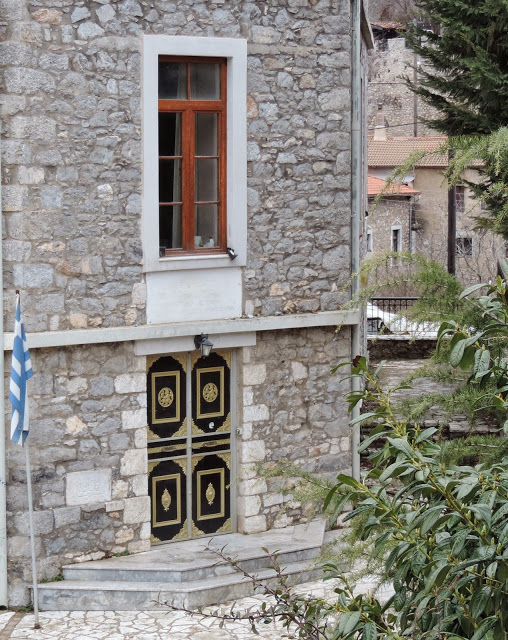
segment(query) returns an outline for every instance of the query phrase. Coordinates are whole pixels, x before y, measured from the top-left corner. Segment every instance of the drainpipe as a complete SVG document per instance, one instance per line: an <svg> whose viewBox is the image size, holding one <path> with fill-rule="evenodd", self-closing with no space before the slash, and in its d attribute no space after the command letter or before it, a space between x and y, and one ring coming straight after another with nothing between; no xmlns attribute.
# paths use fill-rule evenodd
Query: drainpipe
<svg viewBox="0 0 508 640"><path fill-rule="evenodd" d="M5 432L4 365L4 350L3 301L3 281L2 234L2 216L1 183L0 185L0 336L1 340L0 349L0 460L0 608L6 608L8 603L7 582L7 546L6 523L6 457L5 446L6 436ZM0 174L1 172L1 160L0 162Z"/></svg>
<svg viewBox="0 0 508 640"><path fill-rule="evenodd" d="M351 106L352 110L351 131L351 228L351 266L353 274L357 274L360 267L360 228L362 212L363 175L362 148L362 134L361 130L362 116L361 51L361 6L362 0L352 0L351 8L352 12L351 28L352 42L351 72L352 82L352 99ZM358 452L360 441L359 428L356 424L351 435L352 475L358 480L360 476L360 458ZM361 354L360 332L361 326L359 324L351 326L351 359ZM355 376L352 380L352 391L361 390L361 380ZM353 276L352 289L353 297L358 290L359 286L358 276ZM352 411L351 418L353 419L360 414L360 402Z"/></svg>

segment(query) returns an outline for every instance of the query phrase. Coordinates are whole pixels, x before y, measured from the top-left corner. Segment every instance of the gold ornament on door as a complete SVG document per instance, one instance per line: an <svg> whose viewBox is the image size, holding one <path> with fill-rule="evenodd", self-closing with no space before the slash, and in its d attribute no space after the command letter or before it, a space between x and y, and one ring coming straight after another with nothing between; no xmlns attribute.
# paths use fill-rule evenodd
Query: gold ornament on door
<svg viewBox="0 0 508 640"><path fill-rule="evenodd" d="M159 391L158 396L158 401L160 405L164 408L171 406L174 400L174 394L172 390L168 387L164 387Z"/></svg>
<svg viewBox="0 0 508 640"><path fill-rule="evenodd" d="M169 493L167 489L168 488L166 488L163 493L161 498L161 502L163 507L166 512L168 511L172 501Z"/></svg>
<svg viewBox="0 0 508 640"><path fill-rule="evenodd" d="M205 494L207 501L210 506L213 504L216 494L215 490L211 482L209 484L205 493Z"/></svg>
<svg viewBox="0 0 508 640"><path fill-rule="evenodd" d="M203 397L206 402L213 402L217 398L218 394L218 388L214 383L210 382L203 387L203 391L202 393Z"/></svg>

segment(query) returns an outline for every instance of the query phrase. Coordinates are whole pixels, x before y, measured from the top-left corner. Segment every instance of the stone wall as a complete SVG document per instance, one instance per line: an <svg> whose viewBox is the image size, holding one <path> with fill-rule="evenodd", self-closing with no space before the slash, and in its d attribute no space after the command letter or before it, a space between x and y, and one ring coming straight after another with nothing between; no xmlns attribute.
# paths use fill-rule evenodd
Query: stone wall
<svg viewBox="0 0 508 640"><path fill-rule="evenodd" d="M410 251L410 198L404 197L394 197L384 196L381 201L374 206L373 202L369 200L369 215L367 219L367 225L372 231L372 242L373 252L378 253L388 252L392 250L392 233L391 229L392 225L401 226L401 251Z"/></svg>
<svg viewBox="0 0 508 640"><path fill-rule="evenodd" d="M376 123L376 116L378 105L382 105L389 136L415 136L415 128L413 124L415 119L414 95L405 84L404 78L409 77L412 81L415 62L415 54L409 49L405 47L405 41L403 37L387 40L387 50L380 50L378 41L375 49L369 54L369 86L368 111L369 133L373 134ZM418 96L416 109L417 115L416 136L440 135L419 120L423 118L436 118L438 113Z"/></svg>
<svg viewBox="0 0 508 640"><path fill-rule="evenodd" d="M43 4L30 0L5 0L2 5L6 25L1 59L4 66L3 146L6 318L12 317L15 287L21 289L27 330L34 331L143 324L145 316L140 229L141 205L140 35L149 34L244 37L248 39L249 189L249 262L245 280L245 309L248 314L288 313L334 309L345 298L339 293L349 266L350 62L349 3L326 0L276 0L272 2L171 0L104 2L56 0Z"/></svg>
<svg viewBox="0 0 508 640"><path fill-rule="evenodd" d="M29 444L31 453L35 526L39 579L49 579L60 573L62 564L101 558L122 551L139 552L150 547L150 512L147 491L146 358L133 356L132 342L116 345L91 346L62 349L32 350L31 355L35 375L29 384L31 417ZM23 604L28 601L27 584L31 582L30 555L24 451L18 445L8 444L7 509L10 594L11 605ZM11 368L8 361L6 368L6 388Z"/></svg>
<svg viewBox="0 0 508 640"><path fill-rule="evenodd" d="M272 477L264 477L281 463L289 462L301 469L334 479L340 470L349 471L351 466L349 419L343 397L349 387L341 374L330 375L330 369L341 361L350 359L349 329L344 329L337 335L334 328L329 328L259 333L256 347L243 348L243 414L242 435L239 441L239 508L238 531L249 533L275 527L281 527L302 521L302 505L295 503L290 489L294 481L276 474Z"/></svg>
<svg viewBox="0 0 508 640"><path fill-rule="evenodd" d="M415 338L411 336L399 336L395 337L387 335L382 335L374 338L369 338L368 343L368 353L370 361L378 363L382 360L412 360L426 358L430 358L435 351L437 344L437 339L429 339Z"/></svg>
<svg viewBox="0 0 508 640"><path fill-rule="evenodd" d="M146 358L133 356L131 343L62 349L34 350L31 355L36 373L30 384L31 424L30 441L35 512L36 549L39 579L49 579L60 573L62 565L107 557L115 553L146 551L150 546L150 512L147 483L146 414ZM307 505L295 502L291 490L294 480L276 472L276 465L287 461L306 471L330 478L351 468L349 420L343 398L349 387L340 374L330 375L330 369L339 362L350 358L349 328L337 334L330 328L258 333L256 346L242 349L239 354L239 424L242 432L238 439L238 531L249 533L305 521ZM28 602L28 585L31 579L24 450L9 443L7 491L8 546L11 605L19 605Z"/></svg>

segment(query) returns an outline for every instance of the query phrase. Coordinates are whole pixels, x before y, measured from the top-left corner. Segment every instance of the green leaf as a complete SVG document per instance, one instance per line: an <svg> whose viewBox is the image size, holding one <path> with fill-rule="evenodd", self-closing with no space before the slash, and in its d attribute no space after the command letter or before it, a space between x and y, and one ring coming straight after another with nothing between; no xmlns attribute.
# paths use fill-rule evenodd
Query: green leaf
<svg viewBox="0 0 508 640"><path fill-rule="evenodd" d="M398 450L402 452L411 459L415 458L415 453L409 444L406 439L400 438L392 438L388 437L387 439L390 444Z"/></svg>
<svg viewBox="0 0 508 640"><path fill-rule="evenodd" d="M479 518L484 521L490 526L492 516L491 509L487 505L483 504L469 505L469 509L475 513L476 513Z"/></svg>
<svg viewBox="0 0 508 640"><path fill-rule="evenodd" d="M392 477L397 477L395 476L399 475L394 473L396 470L404 465L404 462L396 461L387 467L381 474L378 479L380 483L384 483L388 479Z"/></svg>
<svg viewBox="0 0 508 640"><path fill-rule="evenodd" d="M478 627L470 640L481 640L487 633L491 629L496 625L497 621L496 617L492 616L483 620Z"/></svg>
<svg viewBox="0 0 508 640"><path fill-rule="evenodd" d="M424 535L429 531L430 531L436 522L440 517L442 512L442 508L440 504L438 507L434 507L432 511L428 509L425 515L425 517L421 526L421 534Z"/></svg>
<svg viewBox="0 0 508 640"><path fill-rule="evenodd" d="M491 596L491 587L485 586L480 589L474 592L471 599L470 608L473 618L479 618L484 611Z"/></svg>
<svg viewBox="0 0 508 640"><path fill-rule="evenodd" d="M434 582L435 586L440 587L443 583L448 574L452 568L453 567L450 564L444 565L435 577Z"/></svg>
<svg viewBox="0 0 508 640"><path fill-rule="evenodd" d="M493 640L506 640L507 636L506 629L505 631L504 626L501 620L499 620L496 624L494 628L493 635Z"/></svg>
<svg viewBox="0 0 508 640"><path fill-rule="evenodd" d="M486 574L488 578L495 578L498 566L498 562L493 562L488 566L486 570Z"/></svg>
<svg viewBox="0 0 508 640"><path fill-rule="evenodd" d="M361 611L350 611L352 612L347 612L342 615L339 621L338 630L340 634L345 636L353 631L358 623L360 619L361 615Z"/></svg>
<svg viewBox="0 0 508 640"><path fill-rule="evenodd" d="M487 286L487 285L483 283L481 284L476 284L466 288L462 292L459 297L459 299L462 299L481 288L483 288Z"/></svg>
<svg viewBox="0 0 508 640"><path fill-rule="evenodd" d="M377 631L376 626L374 622L369 622L364 626L362 634L362 640L377 640Z"/></svg>
<svg viewBox="0 0 508 640"><path fill-rule="evenodd" d="M417 551L413 556L411 560L411 567L414 573L417 575L420 573L425 566L427 562L427 558L421 551Z"/></svg>
<svg viewBox="0 0 508 640"><path fill-rule="evenodd" d="M474 363L476 350L473 346L466 346L463 356L460 362L459 361L459 366L462 370L466 371L470 369Z"/></svg>
<svg viewBox="0 0 508 640"><path fill-rule="evenodd" d="M377 412L370 412L362 414L349 422L350 426L363 422L369 419L369 418L376 417L379 415Z"/></svg>
<svg viewBox="0 0 508 640"><path fill-rule="evenodd" d="M331 369L329 373L334 374L338 369L342 367L351 365L351 362L349 361L345 362L340 363Z"/></svg>
<svg viewBox="0 0 508 640"><path fill-rule="evenodd" d="M454 367L458 366L462 359L466 345L465 338L457 342L453 348L450 354L449 359L450 364Z"/></svg>
<svg viewBox="0 0 508 640"><path fill-rule="evenodd" d="M454 536L454 540L452 548L452 552L456 557L461 552L465 545L467 538L469 534L469 530L470 529L466 528L460 531Z"/></svg>
<svg viewBox="0 0 508 640"><path fill-rule="evenodd" d="M420 432L416 439L415 440L416 443L419 443L423 441L431 438L431 436L435 434L438 430L437 428L433 427L429 427Z"/></svg>
<svg viewBox="0 0 508 640"><path fill-rule="evenodd" d="M497 579L504 582L504 581L508 580L508 566L505 562L500 564L499 565L497 572Z"/></svg>
<svg viewBox="0 0 508 640"><path fill-rule="evenodd" d="M476 352L475 357L475 368L476 378L488 371L490 367L490 350L486 349L483 349Z"/></svg>
<svg viewBox="0 0 508 640"><path fill-rule="evenodd" d="M341 485L346 485L355 488L359 488L360 485L359 482L352 477L345 474L339 474L337 477L338 484Z"/></svg>
<svg viewBox="0 0 508 640"><path fill-rule="evenodd" d="M381 433L377 433L369 436L369 437L362 441L361 445L358 448L358 452L360 453L362 452L369 447L372 443L381 438L385 436L388 432L389 431L382 431Z"/></svg>

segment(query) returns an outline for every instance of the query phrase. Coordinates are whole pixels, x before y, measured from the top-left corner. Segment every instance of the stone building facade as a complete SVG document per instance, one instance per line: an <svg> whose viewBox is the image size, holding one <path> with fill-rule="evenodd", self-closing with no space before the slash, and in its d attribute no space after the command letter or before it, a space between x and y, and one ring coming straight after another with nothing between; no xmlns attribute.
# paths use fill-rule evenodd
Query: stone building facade
<svg viewBox="0 0 508 640"><path fill-rule="evenodd" d="M35 376L30 383L31 434L37 557L41 580L53 578L65 563L143 551L161 539L155 503L159 498L167 514L178 502L176 521L179 538L223 531L256 532L305 520L305 507L292 503L281 476L265 478L258 464L288 460L310 471L331 475L351 467L350 436L344 398L347 387L329 374L331 366L351 356L351 327L360 322L357 314L337 311L346 300L352 250L351 231L351 12L348 0L272 0L263 3L246 0L3 0L1 58L3 68L2 168L4 331L12 330L15 290L19 288ZM224 244L211 237L206 245L194 228L194 246L188 251L161 246L157 175L157 103L157 63L190 65L223 65L227 94L222 133L228 175L220 174L227 204L227 220L220 218ZM24 456L20 447L7 446L7 520L10 604L26 604L30 577ZM200 528L192 501L203 480L201 514L216 500L222 501L222 527ZM151 475L173 445L181 472L159 474L163 494ZM206 333L214 344L212 368L195 351L194 336ZM216 442L215 465L199 467L206 455L192 451ZM180 429L165 440L155 426L178 420ZM218 393L222 403L216 412L205 414L203 402L215 403ZM185 218L185 237L191 238L192 220ZM368 27L364 26L363 50L369 45ZM198 416L214 416L201 429ZM187 481L188 492L171 494ZM168 113L190 108L171 104ZM12 334L4 338L8 354Z"/></svg>
<svg viewBox="0 0 508 640"><path fill-rule="evenodd" d="M369 84L368 113L369 133L373 133L376 123L376 114L379 106L382 106L390 136L433 136L437 133L425 124L421 119L431 119L437 117L436 110L410 91L405 82L405 77L415 81L415 68L420 70L422 62L411 49L407 48L403 36L384 40L377 40L375 48L369 55Z"/></svg>
<svg viewBox="0 0 508 640"><path fill-rule="evenodd" d="M412 222L415 205L415 200L419 195L419 191L402 184L392 184L388 188L384 180L368 175L368 190L369 212L367 223L368 253L381 253L393 251L402 252L410 252L413 248Z"/></svg>

